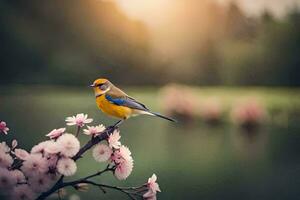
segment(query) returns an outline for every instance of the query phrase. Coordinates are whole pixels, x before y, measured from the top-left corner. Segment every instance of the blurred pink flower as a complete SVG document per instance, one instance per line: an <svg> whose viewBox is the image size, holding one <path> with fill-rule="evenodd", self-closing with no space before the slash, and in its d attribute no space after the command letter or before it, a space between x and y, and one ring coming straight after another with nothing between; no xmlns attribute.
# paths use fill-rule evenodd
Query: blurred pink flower
<svg viewBox="0 0 300 200"><path fill-rule="evenodd" d="M23 185L19 185L15 187L14 186L13 192L10 194L12 195L11 198L13 200L32 200L36 198L36 195L32 190L27 184L21 184Z"/></svg>
<svg viewBox="0 0 300 200"><path fill-rule="evenodd" d="M17 184L16 180L12 175L9 170L8 170L4 168L0 168L0 187L2 190L6 190L10 189L15 185Z"/></svg>
<svg viewBox="0 0 300 200"><path fill-rule="evenodd" d="M26 182L26 180L25 175L21 172L23 171L18 170L15 170L11 171L12 178L13 176L14 178L15 179L17 183L22 183Z"/></svg>
<svg viewBox="0 0 300 200"><path fill-rule="evenodd" d="M67 158L62 158L58 161L57 165L57 169L59 173L65 176L71 176L75 173L77 169L77 166L73 159Z"/></svg>
<svg viewBox="0 0 300 200"><path fill-rule="evenodd" d="M209 122L217 122L221 120L223 110L220 102L216 99L209 99L202 103L200 111L200 114L204 121Z"/></svg>
<svg viewBox="0 0 300 200"><path fill-rule="evenodd" d="M6 122L2 121L0 123L0 134L1 132L7 135L9 130L9 129L6 124Z"/></svg>
<svg viewBox="0 0 300 200"><path fill-rule="evenodd" d="M18 143L16 139L15 138L12 142L11 147L12 145L12 149L15 149L17 147Z"/></svg>
<svg viewBox="0 0 300 200"><path fill-rule="evenodd" d="M45 158L43 158L41 154L30 154L25 161L24 161L22 166L21 169L26 176L32 176L41 173L46 173L48 170L48 166L47 162Z"/></svg>
<svg viewBox="0 0 300 200"><path fill-rule="evenodd" d="M49 141L47 145L44 150L46 153L51 154L56 154L60 152L61 151L61 147L60 144L59 146L57 142L53 141Z"/></svg>
<svg viewBox="0 0 300 200"><path fill-rule="evenodd" d="M252 99L245 102L243 102L235 106L235 108L233 109L231 114L233 121L239 125L245 126L243 125L250 126L257 125L263 122L266 118L266 111L264 107L255 100Z"/></svg>
<svg viewBox="0 0 300 200"><path fill-rule="evenodd" d="M80 148L80 143L79 141L74 135L66 133L59 137L56 142L57 142L57 145L60 146L61 152L61 154L67 157L71 157L77 154Z"/></svg>
<svg viewBox="0 0 300 200"><path fill-rule="evenodd" d="M51 139L55 139L59 137L65 132L66 128L60 128L58 129L54 129L45 136L49 137Z"/></svg>
<svg viewBox="0 0 300 200"><path fill-rule="evenodd" d="M97 144L93 150L93 155L94 159L98 162L103 162L108 161L111 156L113 152L111 148L105 144Z"/></svg>
<svg viewBox="0 0 300 200"><path fill-rule="evenodd" d="M90 123L94 120L90 118L89 119L87 114L80 113L82 114L77 114L76 116L68 117L67 116L66 121L68 126L77 125L78 127L82 127L86 124Z"/></svg>
<svg viewBox="0 0 300 200"><path fill-rule="evenodd" d="M118 164L117 165L115 169L114 174L115 175L117 179L122 180L126 179L131 173L133 168L133 160L127 160L129 161L124 161Z"/></svg>
<svg viewBox="0 0 300 200"><path fill-rule="evenodd" d="M197 98L193 91L187 86L175 84L169 84L161 89L161 93L160 91L161 97L162 107L167 115L170 115L176 117L180 117L184 119L182 120L190 120L194 118L198 107L197 102Z"/></svg>
<svg viewBox="0 0 300 200"><path fill-rule="evenodd" d="M6 153L10 152L10 148L9 147L6 143L7 142L1 142L0 145L0 152L2 152Z"/></svg>
<svg viewBox="0 0 300 200"><path fill-rule="evenodd" d="M89 135L95 136L98 135L105 130L105 126L101 124L102 125L94 126L87 126L88 129L84 129L84 134Z"/></svg>
<svg viewBox="0 0 300 200"><path fill-rule="evenodd" d="M22 160L26 160L30 155L26 150L22 149L15 149L14 152L15 156L20 159Z"/></svg>
<svg viewBox="0 0 300 200"><path fill-rule="evenodd" d="M9 154L2 152L0 152L0 167L6 168L10 167L13 163L13 159L12 158Z"/></svg>
<svg viewBox="0 0 300 200"><path fill-rule="evenodd" d="M109 136L108 140L109 146L110 148L114 148L116 149L120 148L121 144L121 142L119 140L121 137L119 133L121 133L117 130L113 130L115 131Z"/></svg>

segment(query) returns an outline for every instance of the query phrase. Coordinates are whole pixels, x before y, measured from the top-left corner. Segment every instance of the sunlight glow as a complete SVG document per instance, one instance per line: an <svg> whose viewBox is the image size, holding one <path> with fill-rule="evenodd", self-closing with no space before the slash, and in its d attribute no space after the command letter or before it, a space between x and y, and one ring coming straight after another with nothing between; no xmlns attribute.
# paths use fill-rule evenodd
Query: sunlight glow
<svg viewBox="0 0 300 200"><path fill-rule="evenodd" d="M138 19L146 22L147 23L152 24L159 23L159 21L163 16L167 14L168 8L170 8L170 6L172 2L171 0L115 0L119 5L130 17Z"/></svg>

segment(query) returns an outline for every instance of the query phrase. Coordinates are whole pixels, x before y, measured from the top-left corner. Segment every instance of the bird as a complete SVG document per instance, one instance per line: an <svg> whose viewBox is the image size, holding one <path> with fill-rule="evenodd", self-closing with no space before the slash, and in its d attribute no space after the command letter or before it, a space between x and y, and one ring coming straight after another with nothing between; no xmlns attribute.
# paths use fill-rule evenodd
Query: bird
<svg viewBox="0 0 300 200"><path fill-rule="evenodd" d="M158 117L172 122L176 122L176 120L169 117L163 115L159 113L150 111L146 106L127 94L117 87L107 79L103 78L98 78L89 86L93 88L96 100L96 104L101 111L109 116L114 117L120 119L114 126L119 126L123 122L129 118L134 116L143 115L149 115Z"/></svg>

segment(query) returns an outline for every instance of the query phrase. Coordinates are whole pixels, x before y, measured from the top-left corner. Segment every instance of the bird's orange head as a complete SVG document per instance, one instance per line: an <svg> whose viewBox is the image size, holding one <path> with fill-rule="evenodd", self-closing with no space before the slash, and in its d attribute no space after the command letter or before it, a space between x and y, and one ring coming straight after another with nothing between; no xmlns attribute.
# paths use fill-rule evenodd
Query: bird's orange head
<svg viewBox="0 0 300 200"><path fill-rule="evenodd" d="M110 90L112 86L112 84L109 80L102 78L98 78L100 79L96 79L90 87L94 88L95 96L98 96L104 94Z"/></svg>

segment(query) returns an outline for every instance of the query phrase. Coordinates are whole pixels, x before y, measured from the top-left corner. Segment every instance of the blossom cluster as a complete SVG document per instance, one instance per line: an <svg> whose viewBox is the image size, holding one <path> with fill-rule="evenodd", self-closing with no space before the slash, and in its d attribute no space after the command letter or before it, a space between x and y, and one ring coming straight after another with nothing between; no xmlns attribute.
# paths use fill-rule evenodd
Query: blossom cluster
<svg viewBox="0 0 300 200"><path fill-rule="evenodd" d="M74 125L78 127L76 137L75 134L67 133L65 128L54 129L46 135L49 139L38 144L32 147L31 151L26 151L25 149L19 148L17 140L13 140L10 145L5 142L0 143L0 196L3 195L8 199L18 200L35 199L43 193L49 190L57 183L59 179L65 176L71 176L75 174L77 170L76 158L73 157L79 153L81 146L77 136L81 128L86 127L83 131L84 135L91 136L91 139L105 133L106 129L104 125L90 126L85 126L93 121L93 119L89 119L87 115L81 114L75 116L66 118L67 125L72 126ZM92 154L94 158L97 162L108 162L109 168L117 179L122 180L126 179L131 173L133 168L133 160L129 148L121 144L120 139L121 137L118 129L114 129L113 133L110 134L104 142L97 143L93 149ZM147 188L147 192L142 195L144 199L156 199L156 192L160 190L156 180L156 175L154 175L141 187ZM0 134L8 134L9 129L4 121L0 121ZM80 190L79 183L74 188Z"/></svg>
<svg viewBox="0 0 300 200"><path fill-rule="evenodd" d="M162 108L166 114L174 117L180 119L181 122L192 122L196 120L200 120L208 124L215 125L219 124L227 121L226 116L233 124L243 128L250 126L257 126L267 122L267 117L268 115L267 110L263 103L257 100L256 96L248 96L250 97L235 99L237 98L229 98L224 102L221 101L221 98L214 96L203 96L199 95L190 87L182 85L175 84L171 84L162 88L161 91Z"/></svg>
<svg viewBox="0 0 300 200"><path fill-rule="evenodd" d="M131 173L133 168L133 159L130 152L129 148L121 144L119 140L121 137L118 130L116 130L109 136L108 141L108 145L104 144L97 144L93 150L93 156L96 161L101 162L108 162L114 166L114 174L119 180L123 180L127 178Z"/></svg>

